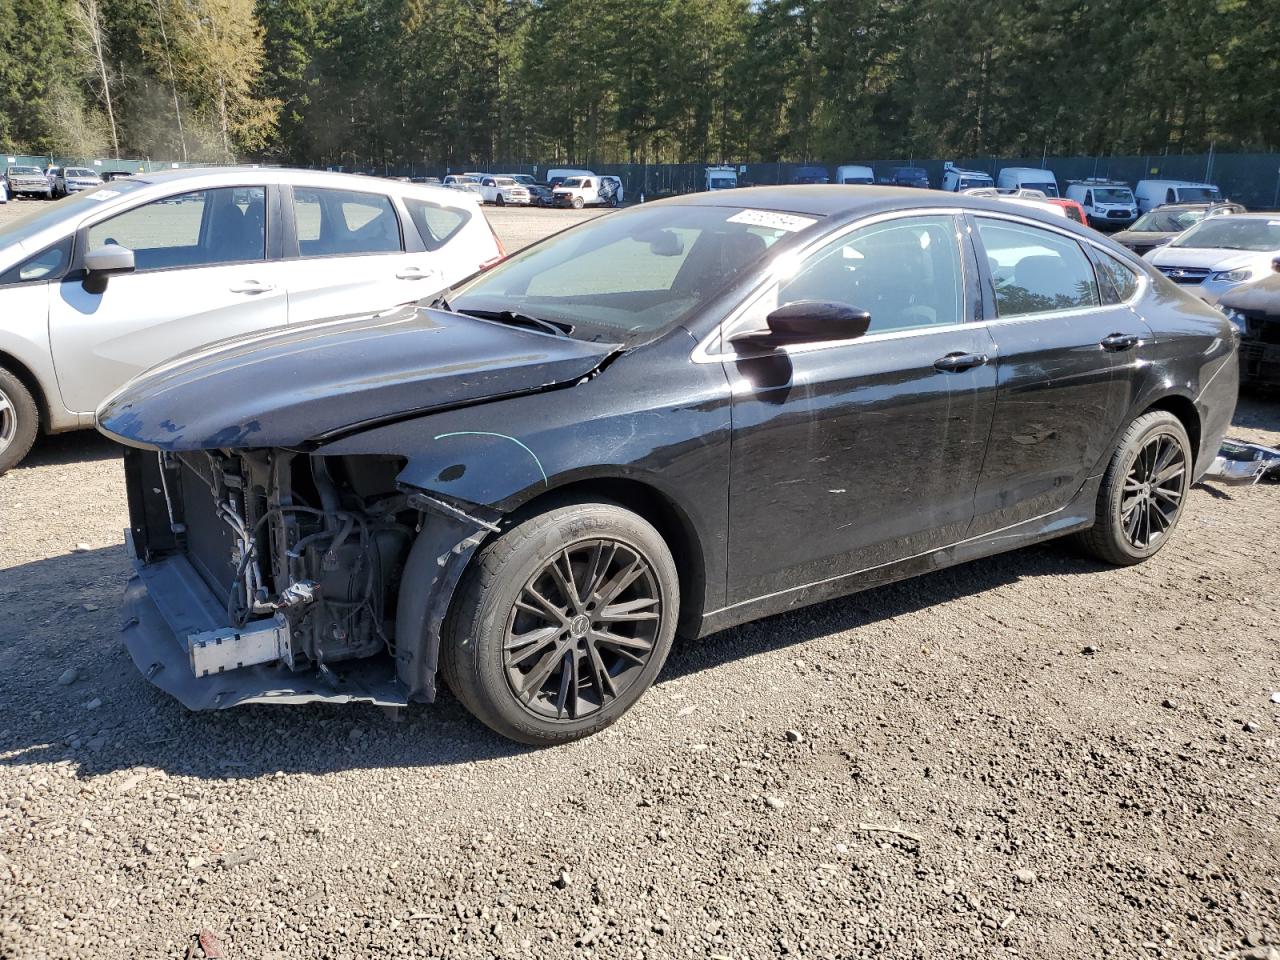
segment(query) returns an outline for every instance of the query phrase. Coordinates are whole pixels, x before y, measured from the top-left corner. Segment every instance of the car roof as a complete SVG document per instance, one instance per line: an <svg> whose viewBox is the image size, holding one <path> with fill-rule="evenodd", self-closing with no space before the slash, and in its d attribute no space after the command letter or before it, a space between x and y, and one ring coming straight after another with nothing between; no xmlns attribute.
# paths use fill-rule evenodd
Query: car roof
<svg viewBox="0 0 1280 960"><path fill-rule="evenodd" d="M745 187L728 192L724 191L691 193L651 202L657 204L754 208L820 216L855 216L910 207L931 208L952 208L1008 212L1008 208L1001 201L956 194L946 191L923 191L908 187L832 184Z"/></svg>

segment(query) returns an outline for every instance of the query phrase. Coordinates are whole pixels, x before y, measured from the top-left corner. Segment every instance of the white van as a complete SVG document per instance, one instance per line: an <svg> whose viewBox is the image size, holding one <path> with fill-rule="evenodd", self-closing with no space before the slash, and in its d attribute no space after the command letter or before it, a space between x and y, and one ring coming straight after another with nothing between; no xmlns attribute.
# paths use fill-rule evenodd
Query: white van
<svg viewBox="0 0 1280 960"><path fill-rule="evenodd" d="M705 190L710 191L725 189L732 189L738 187L737 172L735 167L726 165L705 167Z"/></svg>
<svg viewBox="0 0 1280 960"><path fill-rule="evenodd" d="M623 199L623 187L619 178L611 176L599 176L591 174L583 176L571 176L554 185L552 191L552 205L558 207L571 207L577 210L589 205L619 206Z"/></svg>
<svg viewBox="0 0 1280 960"><path fill-rule="evenodd" d="M993 178L985 172L962 169L954 166L949 162L944 165L944 174L941 186L942 190L957 192L973 189L990 188L996 186Z"/></svg>
<svg viewBox="0 0 1280 960"><path fill-rule="evenodd" d="M1089 225L1099 229L1108 227L1122 229L1132 224L1138 217L1137 202L1133 192L1126 183L1099 178L1090 178L1085 180L1068 182L1066 198L1077 201L1083 209Z"/></svg>
<svg viewBox="0 0 1280 960"><path fill-rule="evenodd" d="M577 177L596 177L595 173L589 170L570 168L556 168L547 170L546 179L547 185L554 188L567 179Z"/></svg>
<svg viewBox="0 0 1280 960"><path fill-rule="evenodd" d="M1037 168L1012 167L1000 169L996 186L1001 189L1020 189L1024 188L1038 190L1044 193L1047 197L1056 198L1060 196L1056 179L1051 170Z"/></svg>
<svg viewBox="0 0 1280 960"><path fill-rule="evenodd" d="M1215 202L1221 200L1221 194L1217 185L1201 182L1170 180L1144 180L1137 183L1135 190L1139 212L1145 213L1165 203L1198 202Z"/></svg>
<svg viewBox="0 0 1280 960"><path fill-rule="evenodd" d="M875 184L874 170L870 166L859 165L843 165L836 168L835 182L841 184Z"/></svg>

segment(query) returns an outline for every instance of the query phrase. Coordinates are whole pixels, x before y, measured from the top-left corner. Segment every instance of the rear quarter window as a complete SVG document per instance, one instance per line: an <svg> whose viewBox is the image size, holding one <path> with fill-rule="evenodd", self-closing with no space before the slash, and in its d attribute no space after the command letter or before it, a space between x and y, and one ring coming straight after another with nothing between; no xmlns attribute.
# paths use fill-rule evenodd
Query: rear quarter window
<svg viewBox="0 0 1280 960"><path fill-rule="evenodd" d="M406 198L405 203L410 219L417 230L427 250L436 250L443 246L464 227L471 217L471 213L463 209L436 204L416 198Z"/></svg>
<svg viewBox="0 0 1280 960"><path fill-rule="evenodd" d="M1100 291L1103 303L1109 305L1125 303L1137 293L1139 283L1137 274L1130 268L1109 254L1098 250L1097 255L1098 275L1100 283Z"/></svg>

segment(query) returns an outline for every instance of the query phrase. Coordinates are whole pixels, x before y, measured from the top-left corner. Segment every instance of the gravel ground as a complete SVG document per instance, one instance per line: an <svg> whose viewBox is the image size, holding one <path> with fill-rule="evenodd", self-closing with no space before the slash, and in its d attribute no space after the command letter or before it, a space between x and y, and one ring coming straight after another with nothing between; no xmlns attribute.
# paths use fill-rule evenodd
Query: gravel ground
<svg viewBox="0 0 1280 960"><path fill-rule="evenodd" d="M618 725L587 742L536 752L497 739L448 698L394 723L373 708L250 707L219 714L191 714L143 681L115 639L115 607L126 574L120 532L126 521L120 462L104 439L85 433L41 442L28 463L0 480L0 957L183 957L202 929L214 933L228 957L852 957L1163 957L1280 958L1280 672L1275 531L1280 528L1280 487L1194 492L1174 542L1146 565L1106 569L1053 545L1016 552L676 646L659 685ZM562 211L499 211L490 217L511 248L578 217ZM1238 434L1280 444L1280 402L1245 397L1235 420Z"/></svg>

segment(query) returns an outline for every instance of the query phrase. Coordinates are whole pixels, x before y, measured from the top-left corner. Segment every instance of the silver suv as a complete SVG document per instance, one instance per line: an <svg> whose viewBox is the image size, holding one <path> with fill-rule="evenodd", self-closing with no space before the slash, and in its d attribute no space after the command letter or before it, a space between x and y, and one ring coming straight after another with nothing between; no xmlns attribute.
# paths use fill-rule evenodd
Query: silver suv
<svg viewBox="0 0 1280 960"><path fill-rule="evenodd" d="M53 198L53 190L51 182L46 175L39 167L32 165L13 165L6 168L5 178L9 197L29 196L48 200Z"/></svg>
<svg viewBox="0 0 1280 960"><path fill-rule="evenodd" d="M213 341L280 326L377 311L433 295L498 260L503 254L472 193L351 175L295 170L222 168L218 170L165 172L118 180L45 206L0 227L0 473L22 460L40 430L58 432L93 426L95 409L106 396L143 369Z"/></svg>

